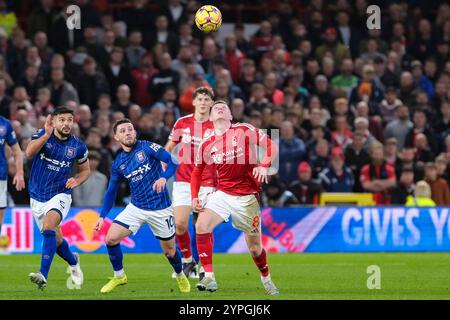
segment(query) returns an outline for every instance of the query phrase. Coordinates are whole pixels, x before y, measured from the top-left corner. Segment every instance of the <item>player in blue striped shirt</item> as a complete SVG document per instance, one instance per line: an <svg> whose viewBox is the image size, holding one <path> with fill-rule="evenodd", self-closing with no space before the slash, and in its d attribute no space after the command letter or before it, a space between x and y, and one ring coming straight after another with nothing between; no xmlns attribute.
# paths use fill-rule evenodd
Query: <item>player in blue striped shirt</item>
<svg viewBox="0 0 450 320"><path fill-rule="evenodd" d="M49 270L55 253L68 262L72 280L75 285L81 286L83 282L83 274L80 267L78 255L71 252L67 241L63 238L60 225L68 213L72 201L71 196L71 190L80 185L89 178L90 171L87 147L81 139L71 134L73 126L73 111L64 107L59 107L46 119L45 127L32 136L32 140L27 147L25 152L27 157L33 157L29 183L30 203L33 215L38 226L44 236L40 271L29 275L31 281L36 284L41 291L46 287ZM75 164L79 168L79 174L75 177L71 177L72 169Z"/></svg>
<svg viewBox="0 0 450 320"><path fill-rule="evenodd" d="M5 154L5 146L7 145L11 148L14 155L16 171L15 175L13 179L13 183L16 187L17 191L21 191L25 186L23 174L23 163L22 152L16 138L16 135L11 125L10 121L0 115L0 235L4 215L4 211L7 205L7 190L8 168L8 160Z"/></svg>
<svg viewBox="0 0 450 320"><path fill-rule="evenodd" d="M97 231L101 229L104 219L112 208L120 182L123 178L128 182L131 193L131 202L115 219L108 232L105 240L110 259L114 272L114 276L106 285L101 288L101 293L108 293L114 290L117 286L127 284L127 279L123 267L123 255L120 245L120 241L131 234L136 234L142 224L148 224L155 237L159 240L164 253L175 271L178 284L181 292L190 292L190 284L182 269L181 252L175 244L175 229L173 209L169 195L165 185L167 180L175 173L177 166L172 160L171 155L158 144L143 140L137 140L135 128L129 119L123 119L116 122L113 127L114 137L120 144L123 150L117 156L112 165L111 176L104 200L100 217L93 228ZM161 162L168 163L167 169L163 171Z"/></svg>

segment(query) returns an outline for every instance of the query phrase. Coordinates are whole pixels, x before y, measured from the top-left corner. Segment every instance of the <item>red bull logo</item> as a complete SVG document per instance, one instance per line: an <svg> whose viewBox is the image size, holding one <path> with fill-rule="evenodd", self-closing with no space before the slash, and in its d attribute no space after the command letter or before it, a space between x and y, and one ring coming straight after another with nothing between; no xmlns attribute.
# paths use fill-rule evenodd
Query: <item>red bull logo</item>
<svg viewBox="0 0 450 320"><path fill-rule="evenodd" d="M63 235L70 245L76 245L81 250L85 252L90 252L95 251L104 245L107 233L112 223L112 220L105 218L102 228L97 233L93 228L99 216L98 212L90 209L86 209L77 213L75 217L63 223L61 227ZM122 240L121 244L129 248L135 248L135 243L131 238L127 237Z"/></svg>

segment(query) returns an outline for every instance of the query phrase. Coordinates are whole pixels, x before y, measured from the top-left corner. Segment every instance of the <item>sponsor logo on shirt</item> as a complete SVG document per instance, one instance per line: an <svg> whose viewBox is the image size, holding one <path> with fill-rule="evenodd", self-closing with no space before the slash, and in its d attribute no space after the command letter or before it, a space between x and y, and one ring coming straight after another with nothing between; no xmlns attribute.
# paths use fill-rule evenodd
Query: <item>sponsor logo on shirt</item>
<svg viewBox="0 0 450 320"><path fill-rule="evenodd" d="M60 168L70 168L71 164L71 162L69 161L61 161L54 159L47 158L44 153L41 153L40 156L40 160L44 160L48 162L47 168L54 171L60 171Z"/></svg>

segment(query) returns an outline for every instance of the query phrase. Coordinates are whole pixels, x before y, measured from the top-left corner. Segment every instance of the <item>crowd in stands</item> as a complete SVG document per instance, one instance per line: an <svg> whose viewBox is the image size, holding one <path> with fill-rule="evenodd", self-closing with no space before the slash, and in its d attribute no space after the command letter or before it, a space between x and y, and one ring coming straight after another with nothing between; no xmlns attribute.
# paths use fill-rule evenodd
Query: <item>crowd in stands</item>
<svg viewBox="0 0 450 320"><path fill-rule="evenodd" d="M10 119L24 150L36 129L43 127L46 117L57 106L65 105L75 110L75 133L85 139L89 148L93 176L74 196L74 205L99 206L102 200L112 161L119 147L111 136L111 125L118 119L129 117L138 131L139 137L164 145L174 123L179 117L193 112L192 97L195 88L206 85L213 88L217 99L228 100L235 121L249 123L260 129L279 130L280 165L278 174L270 177L269 183L263 186L263 205L274 206L317 204L321 192L372 192L378 205L406 203L407 197L413 195L416 183L426 181L436 205L450 205L450 4L432 1L386 1L382 7L381 29L369 30L366 25L368 0L309 1L293 0L269 1L272 7L260 21L256 33L246 36L244 21L235 21L224 11L225 23L233 23L233 30L220 42L217 33L203 34L195 28L193 16L202 1L161 0L157 10L149 9L150 0L102 1L103 7L95 6L96 1L78 0L64 2L53 0L28 1L30 11L20 24L11 2L0 0L0 115ZM81 30L66 28L66 7L73 2L81 8ZM17 204L28 204L28 191L18 192L10 185L11 199ZM124 185L119 192L117 205L125 205L129 193ZM237 5L237 1L223 1L224 8ZM254 5L265 1L238 1L242 7L250 2ZM28 158L25 162L27 174L31 162Z"/></svg>

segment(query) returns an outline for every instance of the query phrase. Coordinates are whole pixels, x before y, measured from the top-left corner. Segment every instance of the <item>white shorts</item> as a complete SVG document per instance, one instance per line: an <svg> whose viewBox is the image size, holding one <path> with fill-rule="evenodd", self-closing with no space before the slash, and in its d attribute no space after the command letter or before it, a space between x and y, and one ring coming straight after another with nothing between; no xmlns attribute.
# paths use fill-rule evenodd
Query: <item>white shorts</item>
<svg viewBox="0 0 450 320"><path fill-rule="evenodd" d="M36 222L40 230L42 231L43 221L44 217L49 211L53 210L58 212L61 216L61 223L65 219L71 207L72 199L70 194L61 193L56 195L47 202L40 202L34 199L30 198L30 204L33 215Z"/></svg>
<svg viewBox="0 0 450 320"><path fill-rule="evenodd" d="M0 209L3 209L7 207L7 180L0 180Z"/></svg>
<svg viewBox="0 0 450 320"><path fill-rule="evenodd" d="M235 196L227 194L221 191L214 191L208 198L204 208L212 210L222 218L227 223L231 214L233 227L244 232L245 233L251 235L258 235L261 233L260 214L260 205L255 195Z"/></svg>
<svg viewBox="0 0 450 320"><path fill-rule="evenodd" d="M173 194L172 192L173 199L172 204L173 202L173 207L184 206L192 206L192 201L191 194L190 183L186 182L173 182ZM215 187L208 187L204 186L200 187L199 194L199 199L203 202L201 203L206 203L206 199L209 194L215 191Z"/></svg>
<svg viewBox="0 0 450 320"><path fill-rule="evenodd" d="M164 209L153 211L144 210L137 207L130 203L126 207L114 220L113 222L118 224L130 230L134 234L136 234L140 227L144 224L148 225L156 238L160 240L169 240L175 236L175 227L173 209L171 206Z"/></svg>

